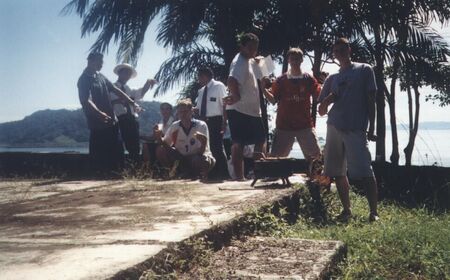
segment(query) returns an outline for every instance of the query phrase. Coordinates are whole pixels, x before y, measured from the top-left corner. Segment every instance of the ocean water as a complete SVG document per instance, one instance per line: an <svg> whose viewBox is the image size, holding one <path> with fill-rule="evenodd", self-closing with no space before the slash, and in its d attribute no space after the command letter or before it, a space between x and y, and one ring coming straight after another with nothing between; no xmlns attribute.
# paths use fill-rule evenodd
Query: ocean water
<svg viewBox="0 0 450 280"><path fill-rule="evenodd" d="M417 136L412 159L412 163L415 165L434 165L450 167L450 130L420 130ZM21 148L11 147L0 147L0 152L25 152L48 153L76 152L81 153L88 153L88 147L25 147ZM407 145L408 139L408 133L402 129L399 133L399 142L400 164L404 164L405 160L404 157L403 148ZM392 149L392 145L390 132L388 129L386 140L386 156L388 160ZM303 155L297 143L295 143L290 155L291 157L298 158L303 158ZM371 142L370 141L369 146L373 160L375 155L375 143ZM326 131L322 130L318 130L316 135L320 138L325 139L326 135ZM322 140L318 142L322 146L324 145L324 141Z"/></svg>
<svg viewBox="0 0 450 280"><path fill-rule="evenodd" d="M414 150L412 156L412 165L433 165L450 167L450 130L420 130L416 138ZM398 132L400 160L401 165L405 163L405 157L403 151L408 142L408 135L407 131L402 130ZM386 134L386 157L388 162L392 149L391 133L389 129ZM291 157L298 158L303 158L303 155L297 143L295 143L290 155ZM375 157L375 142L369 142L369 148L373 160ZM326 131L317 130L317 136L326 139ZM324 146L324 141L319 141L320 146Z"/></svg>

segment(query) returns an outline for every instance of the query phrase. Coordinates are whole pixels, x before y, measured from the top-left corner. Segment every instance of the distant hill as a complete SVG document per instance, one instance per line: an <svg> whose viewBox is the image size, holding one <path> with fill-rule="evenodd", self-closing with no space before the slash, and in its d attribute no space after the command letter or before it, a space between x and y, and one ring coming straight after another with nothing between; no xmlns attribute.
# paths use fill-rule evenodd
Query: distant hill
<svg viewBox="0 0 450 280"><path fill-rule="evenodd" d="M86 146L89 140L89 132L84 114L81 109L75 110L68 110L64 109L56 110L51 110L47 109L38 111L24 118L23 120L10 122L0 124L0 146L19 147L60 147ZM160 102L140 102L141 106L146 110L140 114L139 119L141 130L149 132L152 126L160 120L159 111Z"/></svg>

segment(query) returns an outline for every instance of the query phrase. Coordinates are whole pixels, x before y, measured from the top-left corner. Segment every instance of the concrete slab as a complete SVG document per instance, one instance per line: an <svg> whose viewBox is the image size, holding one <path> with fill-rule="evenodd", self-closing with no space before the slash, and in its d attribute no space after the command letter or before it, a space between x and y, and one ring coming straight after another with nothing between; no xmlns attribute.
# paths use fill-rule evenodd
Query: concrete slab
<svg viewBox="0 0 450 280"><path fill-rule="evenodd" d="M234 218L253 208L262 206L292 194L295 191L291 188L264 187L265 182L257 182L262 188L249 188L251 181L241 182L227 182L215 184L203 184L197 181L137 181L133 180L121 181L67 181L27 181L8 181L0 183L0 279L104 279L146 260L167 247L168 242L175 242L183 240L212 226ZM303 182L303 177L294 176L291 181Z"/></svg>
<svg viewBox="0 0 450 280"><path fill-rule="evenodd" d="M225 247L211 256L209 260L210 265L202 268L196 267L190 272L181 275L178 279L290 279L305 280L328 279L330 269L341 259L346 255L346 246L340 241L311 240L287 238L253 237L246 240L236 240L232 242L230 246Z"/></svg>

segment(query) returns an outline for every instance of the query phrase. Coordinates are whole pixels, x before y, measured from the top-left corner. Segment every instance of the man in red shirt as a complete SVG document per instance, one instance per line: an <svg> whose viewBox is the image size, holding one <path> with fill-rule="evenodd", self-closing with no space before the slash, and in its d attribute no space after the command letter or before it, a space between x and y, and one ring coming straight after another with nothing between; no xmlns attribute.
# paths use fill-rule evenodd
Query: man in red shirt
<svg viewBox="0 0 450 280"><path fill-rule="evenodd" d="M264 95L268 101L273 104L277 103L278 107L276 121L276 128L271 152L271 156L278 157L286 157L290 152L296 138L307 161L311 161L314 159L319 158L321 154L314 128L315 124L311 115L311 108L312 100L316 100L320 92L320 86L316 79L309 74L303 73L300 67L303 60L303 53L301 49L297 48L292 48L287 52L290 69L274 81L270 89L264 89ZM263 87L266 88L269 83L268 79L263 79Z"/></svg>

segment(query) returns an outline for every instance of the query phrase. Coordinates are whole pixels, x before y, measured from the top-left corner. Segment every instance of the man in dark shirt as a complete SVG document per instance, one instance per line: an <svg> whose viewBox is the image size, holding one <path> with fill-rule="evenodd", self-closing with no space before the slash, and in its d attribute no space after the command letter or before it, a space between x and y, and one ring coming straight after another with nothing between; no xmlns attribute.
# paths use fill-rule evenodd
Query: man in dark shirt
<svg viewBox="0 0 450 280"><path fill-rule="evenodd" d="M124 100L137 107L135 102L113 84L99 72L103 65L103 55L99 53L91 53L88 57L87 66L80 77L77 84L79 92L79 99L86 117L89 129L90 129L89 152L96 171L104 172L117 171L123 164L124 151L120 138L117 118L114 113L109 96L109 92L111 91Z"/></svg>

